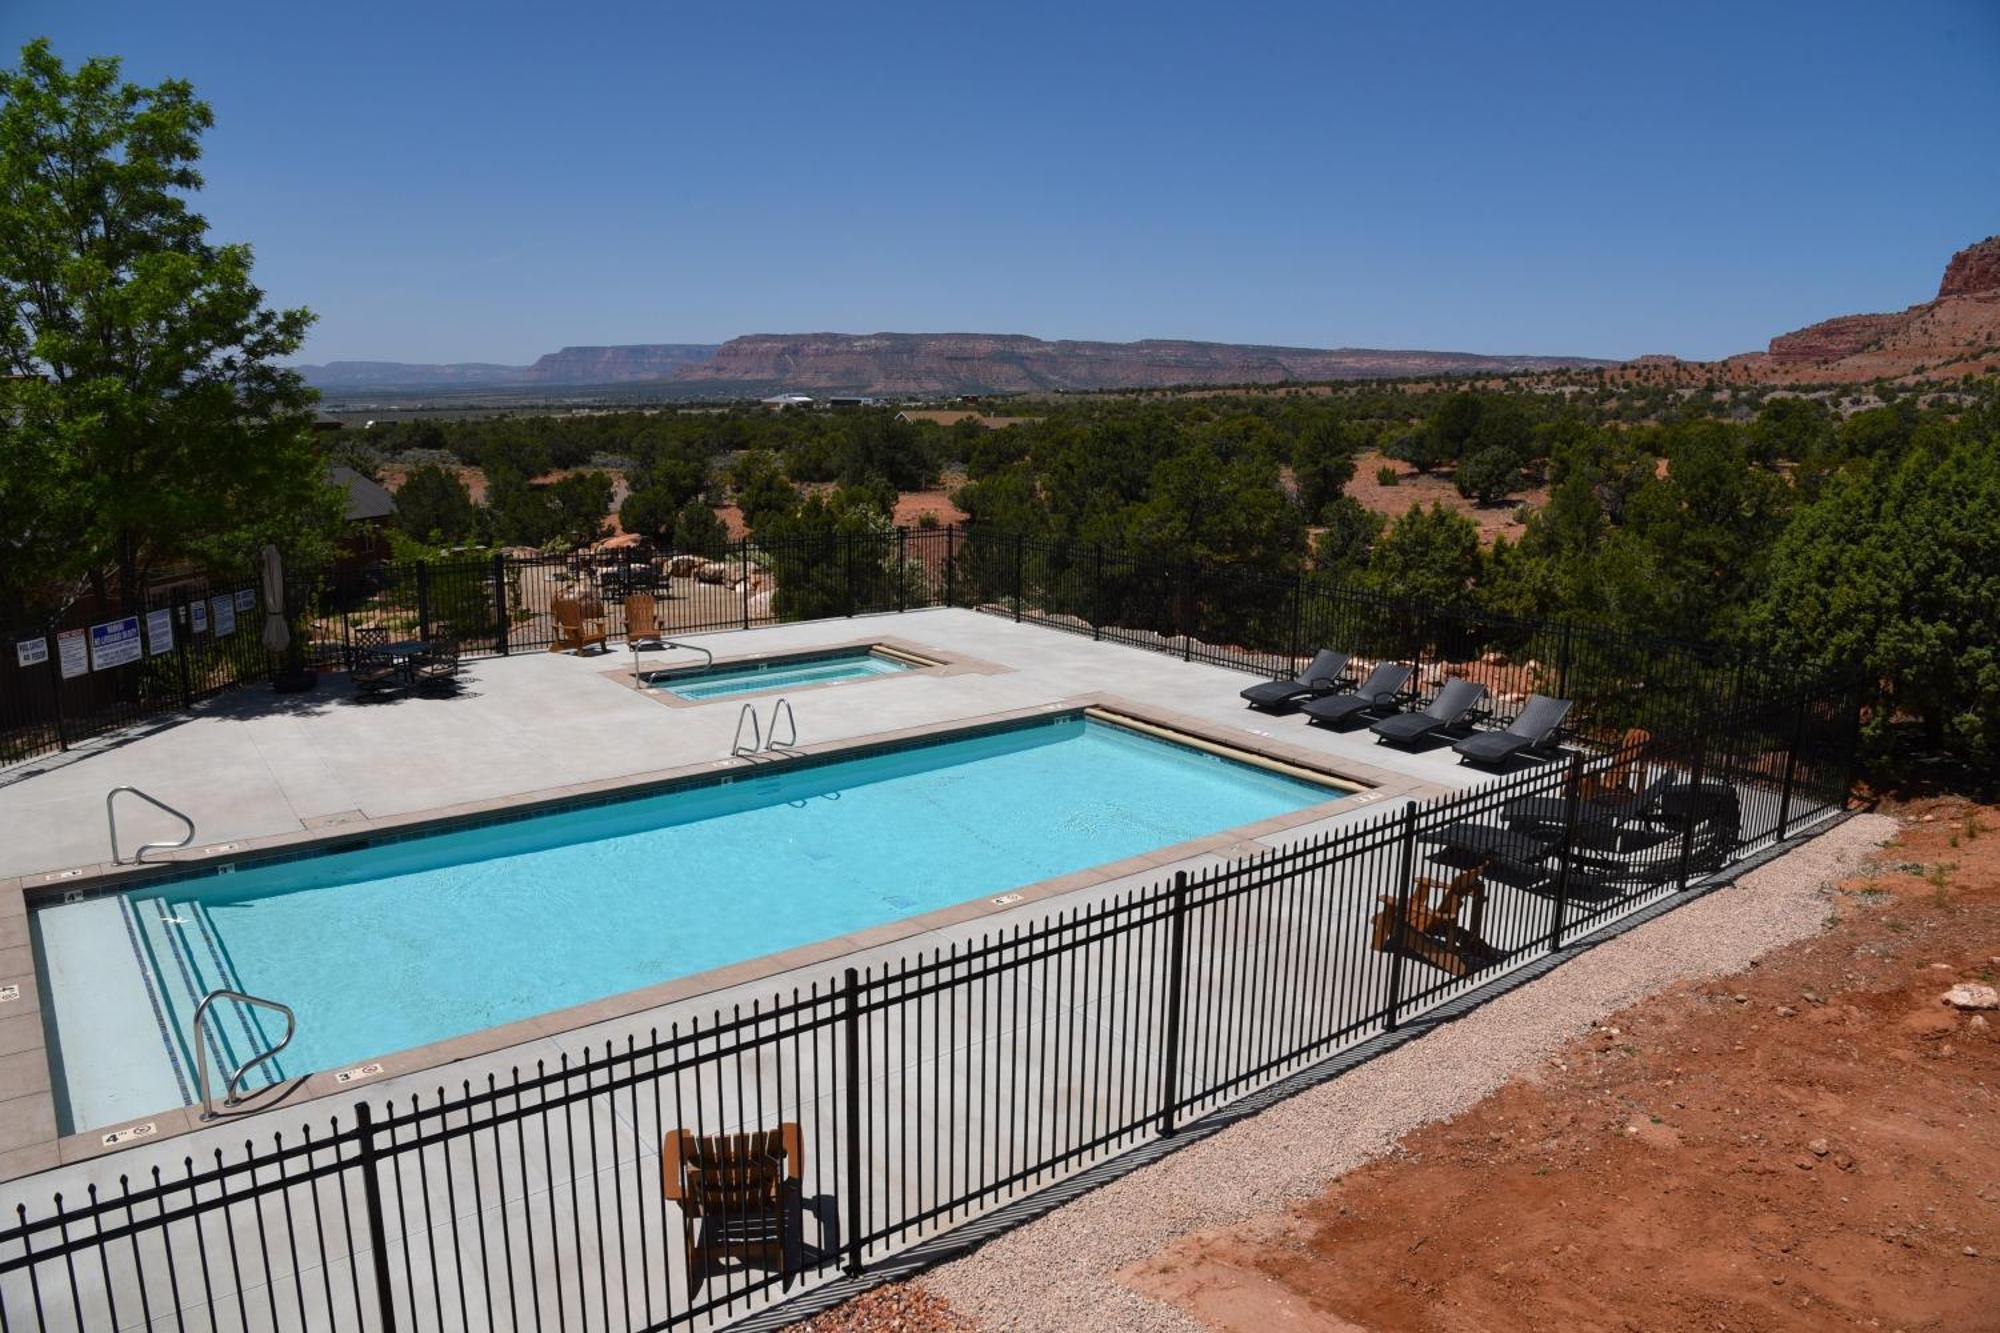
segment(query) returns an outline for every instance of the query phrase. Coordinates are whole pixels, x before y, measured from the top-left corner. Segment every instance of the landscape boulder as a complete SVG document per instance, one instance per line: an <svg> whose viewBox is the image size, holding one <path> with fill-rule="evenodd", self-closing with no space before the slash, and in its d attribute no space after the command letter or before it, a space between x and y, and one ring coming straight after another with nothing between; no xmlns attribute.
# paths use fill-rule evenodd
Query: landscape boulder
<svg viewBox="0 0 2000 1333"><path fill-rule="evenodd" d="M1993 986L1980 983L1961 983L1950 988L1940 999L1943 1004L1961 1010L1989 1010L2000 1009L2000 993Z"/></svg>

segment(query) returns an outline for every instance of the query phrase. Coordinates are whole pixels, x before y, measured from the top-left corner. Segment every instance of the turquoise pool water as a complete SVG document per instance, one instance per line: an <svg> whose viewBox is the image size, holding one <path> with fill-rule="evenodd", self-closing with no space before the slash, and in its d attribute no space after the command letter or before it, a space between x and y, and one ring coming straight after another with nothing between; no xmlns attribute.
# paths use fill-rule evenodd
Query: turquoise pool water
<svg viewBox="0 0 2000 1333"><path fill-rule="evenodd" d="M807 660L710 669L659 677L651 682L656 686L687 700L702 701L749 693L849 681L911 670L907 663L861 652L842 656Z"/></svg>
<svg viewBox="0 0 2000 1333"><path fill-rule="evenodd" d="M1337 798L1339 792L1074 716L855 759L739 777L731 782L182 880L36 911L36 929L61 1054L64 1109L72 1126L97 1126L192 1098L194 1056L187 1031L197 997L224 986L282 1000L298 1011L298 1036L278 1062L280 1077L333 1068L947 906ZM228 1068L283 1025L248 1013L227 1015L215 1053Z"/></svg>

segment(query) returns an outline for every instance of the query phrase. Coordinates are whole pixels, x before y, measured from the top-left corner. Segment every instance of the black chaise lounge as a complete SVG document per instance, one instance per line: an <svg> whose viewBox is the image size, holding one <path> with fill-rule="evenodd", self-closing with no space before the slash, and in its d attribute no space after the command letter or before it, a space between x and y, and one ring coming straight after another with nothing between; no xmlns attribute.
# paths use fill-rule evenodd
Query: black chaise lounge
<svg viewBox="0 0 2000 1333"><path fill-rule="evenodd" d="M1270 711L1282 711L1304 700L1336 692L1346 683L1350 655L1322 648L1306 668L1294 678L1268 681L1243 689L1240 694L1250 707Z"/></svg>
<svg viewBox="0 0 2000 1333"><path fill-rule="evenodd" d="M1503 730L1476 733L1457 742L1454 748L1462 763L1469 762L1492 766L1504 764L1522 753L1539 751L1547 746L1559 731L1573 702L1535 694L1530 697L1517 717Z"/></svg>
<svg viewBox="0 0 2000 1333"><path fill-rule="evenodd" d="M1382 719L1371 727L1380 742L1409 746L1459 726L1472 717L1487 693L1484 685L1460 678L1448 681L1435 699L1425 709Z"/></svg>
<svg viewBox="0 0 2000 1333"><path fill-rule="evenodd" d="M1351 692L1317 698L1306 702L1300 710L1313 722L1337 726L1348 721L1391 712L1397 707L1412 674L1412 668L1404 664L1391 662L1378 665L1362 683Z"/></svg>

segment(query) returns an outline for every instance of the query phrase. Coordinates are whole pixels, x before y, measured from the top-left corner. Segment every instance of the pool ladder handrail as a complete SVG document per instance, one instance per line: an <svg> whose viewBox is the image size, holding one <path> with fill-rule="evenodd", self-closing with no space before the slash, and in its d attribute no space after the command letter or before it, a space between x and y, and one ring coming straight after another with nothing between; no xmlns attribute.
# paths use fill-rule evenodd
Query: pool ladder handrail
<svg viewBox="0 0 2000 1333"><path fill-rule="evenodd" d="M764 747L761 723L755 711L754 704L746 701L740 710L731 752L732 757L760 752ZM743 727L746 720L750 723L752 734L752 745L746 748L743 744L742 737Z"/></svg>
<svg viewBox="0 0 2000 1333"><path fill-rule="evenodd" d="M787 698L781 697L774 703L771 723L768 730L769 739L764 748L771 750L796 747L798 743L798 732L795 714ZM781 744L777 739L779 719L782 715L788 725L789 738Z"/></svg>
<svg viewBox="0 0 2000 1333"><path fill-rule="evenodd" d="M796 747L798 743L798 732L795 713L787 698L781 697L773 704L772 719L767 733L755 709L754 703L746 701L740 709L731 751L731 758ZM787 722L788 738L782 742L777 739L779 721L781 717ZM751 726L752 744L746 748L743 743L743 730L746 719Z"/></svg>
<svg viewBox="0 0 2000 1333"><path fill-rule="evenodd" d="M225 1084L223 1106L235 1106L241 1099L235 1095L240 1082L252 1068L274 1058L290 1044L296 1032L297 1022L295 1012L284 1003L232 989L223 988L208 992L197 1006L192 1022L194 1043L197 1054L198 1077L203 1109L200 1119L206 1122L217 1117L210 1082L208 1044L204 1039L204 1026L208 1011L219 1000L226 999L274 1010L282 1014L286 1021L285 1035L274 1046L245 1060L233 1070Z"/></svg>
<svg viewBox="0 0 2000 1333"><path fill-rule="evenodd" d="M640 681L640 654L643 649L662 651L673 649L684 649L701 653L705 658L703 670L712 670L714 665L714 653L705 646L660 637L656 638L627 639L628 645L633 653L633 675L636 689Z"/></svg>
<svg viewBox="0 0 2000 1333"><path fill-rule="evenodd" d="M191 845L196 835L196 825L190 816L142 790L130 785L112 787L106 794L105 803L109 836L114 864L126 864L120 853L115 814L115 797L121 793L129 793L182 821L186 828L185 836L178 842L147 842L136 849L131 864L142 864L145 853L154 850L179 850Z"/></svg>

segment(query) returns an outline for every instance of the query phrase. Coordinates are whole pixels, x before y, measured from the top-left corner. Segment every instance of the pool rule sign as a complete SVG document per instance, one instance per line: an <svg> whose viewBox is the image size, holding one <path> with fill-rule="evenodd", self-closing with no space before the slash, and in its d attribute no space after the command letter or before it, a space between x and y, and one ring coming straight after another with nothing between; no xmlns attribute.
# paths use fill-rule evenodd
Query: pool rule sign
<svg viewBox="0 0 2000 1333"><path fill-rule="evenodd" d="M133 615L91 626L89 632L91 670L101 671L138 661L142 655L139 616Z"/></svg>

